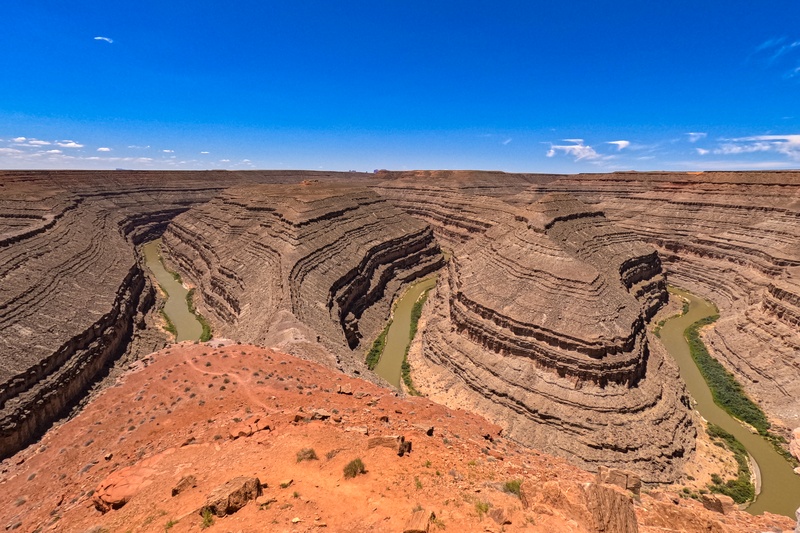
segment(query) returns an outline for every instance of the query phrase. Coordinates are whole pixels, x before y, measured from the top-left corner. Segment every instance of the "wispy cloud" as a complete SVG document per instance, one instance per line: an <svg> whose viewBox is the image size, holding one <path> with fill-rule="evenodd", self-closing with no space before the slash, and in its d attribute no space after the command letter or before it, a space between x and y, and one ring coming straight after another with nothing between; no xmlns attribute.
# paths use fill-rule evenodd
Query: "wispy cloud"
<svg viewBox="0 0 800 533"><path fill-rule="evenodd" d="M620 140L616 141L610 141L605 144L609 144L616 145L618 150L619 151L620 151L630 146L630 141L624 140Z"/></svg>
<svg viewBox="0 0 800 533"><path fill-rule="evenodd" d="M503 143L500 144L507 145L513 141L513 139L512 138L508 138L501 142Z"/></svg>
<svg viewBox="0 0 800 533"><path fill-rule="evenodd" d="M201 151L200 154L208 154L211 152L207 151Z"/></svg>
<svg viewBox="0 0 800 533"><path fill-rule="evenodd" d="M710 150L701 148L697 148L695 149L698 154L702 156L702 155L706 155L710 153Z"/></svg>
<svg viewBox="0 0 800 533"><path fill-rule="evenodd" d="M82 148L85 146L83 145L71 140L65 140L61 141L56 141L56 145L63 148Z"/></svg>
<svg viewBox="0 0 800 533"><path fill-rule="evenodd" d="M111 150L111 148L107 147L100 147L96 150L99 152L110 152Z"/></svg>
<svg viewBox="0 0 800 533"><path fill-rule="evenodd" d="M113 44L114 40L108 37L101 36L98 36L94 37L94 40L99 41L103 41L110 44Z"/></svg>
<svg viewBox="0 0 800 533"><path fill-rule="evenodd" d="M714 150L714 154L723 155L736 155L763 152L768 152L781 154L790 158L796 161L800 161L800 134L792 134L790 135L765 135L745 137L728 139L724 139L722 144Z"/></svg>
<svg viewBox="0 0 800 533"><path fill-rule="evenodd" d="M584 160L584 159L589 160L599 159L601 156L591 146L585 145L583 139L563 139L564 142L574 143L567 145L559 145L551 144L549 149L546 154L547 157L554 157L559 151L566 155L570 155L575 157L575 161Z"/></svg>
<svg viewBox="0 0 800 533"><path fill-rule="evenodd" d="M168 149L163 149L162 152L165 153L174 153L174 150Z"/></svg>
<svg viewBox="0 0 800 533"><path fill-rule="evenodd" d="M703 132L689 132L684 135L688 136L688 141L692 143L694 143L698 141L707 137L707 133Z"/></svg>
<svg viewBox="0 0 800 533"><path fill-rule="evenodd" d="M143 150L144 149L148 149L152 147L149 145L145 146L133 145L128 145L127 148L130 149L139 149Z"/></svg>
<svg viewBox="0 0 800 533"><path fill-rule="evenodd" d="M784 71L783 78L792 78L800 74L800 65L797 64L800 59L800 40L789 40L784 36L769 39L758 45L747 59L755 58L766 67L779 68Z"/></svg>
<svg viewBox="0 0 800 533"><path fill-rule="evenodd" d="M63 153L62 150L54 149L50 150L47 150L47 151L43 153L50 154L59 154Z"/></svg>

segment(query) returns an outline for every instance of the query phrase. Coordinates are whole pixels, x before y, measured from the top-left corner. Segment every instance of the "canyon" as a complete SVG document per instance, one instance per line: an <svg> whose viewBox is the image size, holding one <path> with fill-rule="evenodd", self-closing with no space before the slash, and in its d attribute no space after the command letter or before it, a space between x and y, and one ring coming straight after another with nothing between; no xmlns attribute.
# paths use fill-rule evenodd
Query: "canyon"
<svg viewBox="0 0 800 533"><path fill-rule="evenodd" d="M645 483L667 484L684 478L702 430L674 364L651 329L668 300L667 282L715 301L722 317L704 336L711 353L725 365L769 416L775 432L788 438L800 419L800 172L633 173L558 175L460 171L349 173L292 171L206 172L2 172L0 186L0 458L10 458L41 436L53 423L118 379L130 365L167 345L169 337L158 324L162 298L143 268L140 245L161 236L165 263L195 289L195 307L210 322L215 336L269 348L393 390L364 364L365 354L392 314L392 302L418 280L437 271L440 275L421 314L420 331L408 354L417 389L448 408L472 411L502 429L504 438L518 446L559 456L592 473L606 467L635 472Z"/></svg>

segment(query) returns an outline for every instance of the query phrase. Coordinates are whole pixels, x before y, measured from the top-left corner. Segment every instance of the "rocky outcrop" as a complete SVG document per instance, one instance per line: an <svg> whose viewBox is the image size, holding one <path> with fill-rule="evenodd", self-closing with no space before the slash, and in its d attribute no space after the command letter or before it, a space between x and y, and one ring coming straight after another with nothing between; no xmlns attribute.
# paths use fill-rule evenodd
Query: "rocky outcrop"
<svg viewBox="0 0 800 533"><path fill-rule="evenodd" d="M214 489L208 496L206 502L201 509L200 513L210 512L218 517L222 517L234 513L246 505L248 501L255 500L262 492L262 488L260 480L255 477L239 476Z"/></svg>
<svg viewBox="0 0 800 533"><path fill-rule="evenodd" d="M771 415L778 418L789 428L800 425L800 369L795 361L800 350L799 307L800 293L800 172L714 172L686 174L674 173L626 173L568 176L540 185L507 200L522 206L543 195L557 191L568 192L604 211L615 224L635 234L658 250L671 283L686 288L715 302L721 311L721 318L708 333L706 341L712 352L743 384L748 392Z"/></svg>
<svg viewBox="0 0 800 533"><path fill-rule="evenodd" d="M116 364L125 363L164 345L165 339L151 315L157 296L137 257L135 246L160 234L174 216L199 203L206 202L223 189L237 184L303 180L310 177L330 178L330 174L301 172L253 173L43 172L3 172L0 176L0 360L0 459L13 453L32 440L73 405L85 399L86 392Z"/></svg>
<svg viewBox="0 0 800 533"><path fill-rule="evenodd" d="M633 469L646 481L672 481L693 449L695 431L689 415L687 398L675 367L648 338L645 323L666 298L666 285L657 253L629 232L616 229L597 210L566 196L555 194L520 212L514 220L495 226L455 251L430 303L417 366L421 371L420 389L445 403L473 409L505 428L507 435L531 446L564 456L590 470L602 465Z"/></svg>
<svg viewBox="0 0 800 533"><path fill-rule="evenodd" d="M316 360L327 360L329 351L337 355L343 368L362 369L362 339L373 339L387 320L392 299L409 283L438 269L443 261L431 229L365 188L312 183L298 186L258 186L229 189L213 201L193 209L176 218L165 233L163 241L173 264L201 289L202 301L198 306L222 336L278 346Z"/></svg>

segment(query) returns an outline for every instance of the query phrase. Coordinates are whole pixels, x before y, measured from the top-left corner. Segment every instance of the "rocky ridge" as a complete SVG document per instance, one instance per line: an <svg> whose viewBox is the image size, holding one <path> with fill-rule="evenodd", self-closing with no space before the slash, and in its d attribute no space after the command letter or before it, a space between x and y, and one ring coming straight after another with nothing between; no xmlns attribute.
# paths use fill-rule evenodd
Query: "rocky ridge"
<svg viewBox="0 0 800 533"><path fill-rule="evenodd" d="M722 316L705 338L714 354L735 374L749 392L778 423L789 429L800 425L800 368L800 330L797 326L800 306L800 173L790 171L757 173L714 172L685 174L671 173L630 173L567 176L542 186L536 186L507 200L518 205L526 205L542 195L558 191L572 194L604 211L615 224L635 234L658 250L671 283L707 297L718 305Z"/></svg>
<svg viewBox="0 0 800 533"><path fill-rule="evenodd" d="M419 349L412 357L412 366L420 373L418 390L448 405L475 410L503 427L509 436L528 445L562 455L590 470L604 464L636 470L648 482L668 482L675 479L694 448L695 430L688 410L688 397L679 382L676 367L648 337L645 323L666 299L666 283L657 254L628 231L617 230L598 211L565 195L551 195L519 212L514 221L498 224L455 250L423 315L427 319Z"/></svg>
<svg viewBox="0 0 800 533"><path fill-rule="evenodd" d="M201 290L199 309L210 318L215 329L223 336L271 345L312 359L329 361L331 352L337 356L336 365L351 372L363 370L363 338L370 342L385 325L393 298L410 283L440 268L443 260L431 229L366 188L312 182L299 185L264 185L229 189L216 199L176 217L164 235L163 241L173 265Z"/></svg>

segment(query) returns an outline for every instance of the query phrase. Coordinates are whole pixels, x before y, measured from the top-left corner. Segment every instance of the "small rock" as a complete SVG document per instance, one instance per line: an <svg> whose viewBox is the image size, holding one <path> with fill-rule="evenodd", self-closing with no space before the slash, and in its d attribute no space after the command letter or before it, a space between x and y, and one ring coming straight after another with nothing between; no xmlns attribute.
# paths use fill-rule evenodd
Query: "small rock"
<svg viewBox="0 0 800 533"><path fill-rule="evenodd" d="M323 409L313 409L311 419L314 420L326 420L332 416L331 413Z"/></svg>
<svg viewBox="0 0 800 533"><path fill-rule="evenodd" d="M108 461L112 459L113 455L113 453L109 452L104 457L105 460Z"/></svg>
<svg viewBox="0 0 800 533"><path fill-rule="evenodd" d="M386 415L384 415L379 418L379 421L386 423L389 423L389 417Z"/></svg>
<svg viewBox="0 0 800 533"><path fill-rule="evenodd" d="M195 488L197 485L195 476L191 475L183 477L172 490L171 493L173 497L191 488Z"/></svg>
<svg viewBox="0 0 800 533"><path fill-rule="evenodd" d="M434 432L434 427L430 425L418 424L414 424L414 427L419 430L423 432L428 436L433 436Z"/></svg>
<svg viewBox="0 0 800 533"><path fill-rule="evenodd" d="M366 436L367 435L369 434L369 429L365 426L351 426L345 428L346 433L347 432L353 432L360 433Z"/></svg>
<svg viewBox="0 0 800 533"><path fill-rule="evenodd" d="M293 481L293 479L287 479L280 482L280 487L283 488L287 488L292 485Z"/></svg>
<svg viewBox="0 0 800 533"><path fill-rule="evenodd" d="M499 525L504 525L511 524L511 522L506 516L503 509L498 507L496 507L489 510L488 516Z"/></svg>
<svg viewBox="0 0 800 533"><path fill-rule="evenodd" d="M291 520L293 524L296 524L302 521L301 520L299 517L295 517Z"/></svg>
<svg viewBox="0 0 800 533"><path fill-rule="evenodd" d="M403 529L403 533L428 533L429 531L431 521L435 518L434 513L419 508L418 510L414 511Z"/></svg>
<svg viewBox="0 0 800 533"><path fill-rule="evenodd" d="M353 393L350 384L346 384L344 385L339 385L337 389L337 394L352 395Z"/></svg>
<svg viewBox="0 0 800 533"><path fill-rule="evenodd" d="M207 510L209 510L218 517L222 517L235 512L245 506L248 501L256 499L262 492L260 480L254 477L239 476L233 479L213 490L208 496L205 504L200 510L200 514Z"/></svg>

